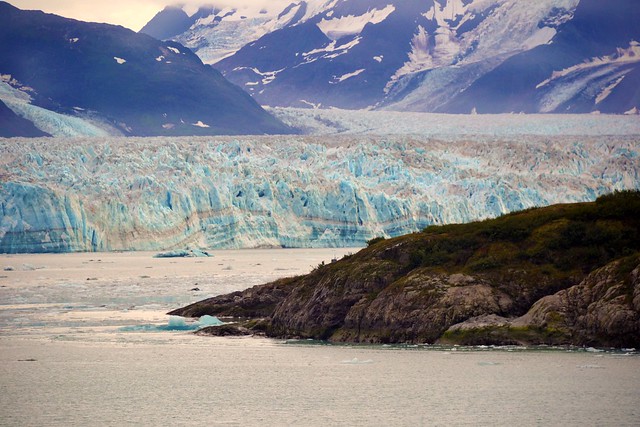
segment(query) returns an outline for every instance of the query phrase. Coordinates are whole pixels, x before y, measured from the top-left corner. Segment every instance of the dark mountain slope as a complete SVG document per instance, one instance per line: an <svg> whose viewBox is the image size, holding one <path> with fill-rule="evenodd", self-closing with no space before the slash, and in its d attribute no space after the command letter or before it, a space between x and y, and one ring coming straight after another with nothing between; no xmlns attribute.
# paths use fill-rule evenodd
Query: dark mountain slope
<svg viewBox="0 0 640 427"><path fill-rule="evenodd" d="M193 20L186 14L182 8L175 6L166 6L163 10L157 13L139 32L140 33L146 34L159 40L164 40L185 32L193 24Z"/></svg>
<svg viewBox="0 0 640 427"><path fill-rule="evenodd" d="M229 83L216 71L205 65L191 51L176 43L159 41L147 35L135 33L122 27L76 21L36 11L22 11L0 1L0 73L9 74L22 85L32 88L33 103L48 109L72 115L77 111L88 111L105 119L128 135L190 135L286 133L290 130L267 113L239 88Z"/></svg>
<svg viewBox="0 0 640 427"><path fill-rule="evenodd" d="M0 137L32 137L49 136L48 134L35 127L33 123L17 115L0 100Z"/></svg>

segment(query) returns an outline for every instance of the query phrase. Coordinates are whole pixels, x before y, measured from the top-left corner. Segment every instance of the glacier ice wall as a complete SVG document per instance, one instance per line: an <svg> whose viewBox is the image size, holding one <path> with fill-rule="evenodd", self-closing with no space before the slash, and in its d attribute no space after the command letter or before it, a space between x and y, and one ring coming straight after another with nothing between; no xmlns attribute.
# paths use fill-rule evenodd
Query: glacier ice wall
<svg viewBox="0 0 640 427"><path fill-rule="evenodd" d="M617 189L640 188L640 143L637 136L483 136L440 139L424 136L333 135L329 136L159 138L0 139L0 253L129 250L159 250L189 246L211 248L361 246L371 237L399 235L419 230L428 225L471 221L529 207L564 202L593 200L597 195Z"/></svg>

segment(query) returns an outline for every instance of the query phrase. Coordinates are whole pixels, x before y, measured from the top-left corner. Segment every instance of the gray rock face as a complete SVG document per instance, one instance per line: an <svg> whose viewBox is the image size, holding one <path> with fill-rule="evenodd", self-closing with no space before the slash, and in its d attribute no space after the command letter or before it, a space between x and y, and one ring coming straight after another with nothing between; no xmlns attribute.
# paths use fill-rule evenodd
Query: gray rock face
<svg viewBox="0 0 640 427"><path fill-rule="evenodd" d="M630 260L616 261L592 273L578 285L543 298L535 304L527 314L513 321L513 326L558 330L564 332L575 343L590 345L621 346L633 343L640 344L640 265L636 257ZM630 264L636 268L629 272Z"/></svg>
<svg viewBox="0 0 640 427"><path fill-rule="evenodd" d="M419 275L406 277L408 283L400 290L392 288L386 289L362 311L356 305L345 318L345 338L349 340L371 342L403 342L407 341L434 342L447 327L464 319L486 313L508 313L513 305L512 299L504 293L492 287L485 280L460 274L425 276ZM382 335L379 331L386 331Z"/></svg>
<svg viewBox="0 0 640 427"><path fill-rule="evenodd" d="M636 256L615 261L591 273L579 284L538 300L525 315L510 319L493 315L486 315L474 317L450 327L444 334L444 341L466 344L563 344L620 347L637 347L640 343L640 257Z"/></svg>

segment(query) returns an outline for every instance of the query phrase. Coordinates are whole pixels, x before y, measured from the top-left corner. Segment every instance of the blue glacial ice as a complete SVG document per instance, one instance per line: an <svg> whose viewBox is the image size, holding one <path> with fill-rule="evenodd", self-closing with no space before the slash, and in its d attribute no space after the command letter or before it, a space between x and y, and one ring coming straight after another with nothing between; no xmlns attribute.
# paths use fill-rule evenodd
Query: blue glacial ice
<svg viewBox="0 0 640 427"><path fill-rule="evenodd" d="M588 201L613 190L640 188L640 143L636 135L593 136L553 135L506 135L439 137L419 135L366 135L170 138L0 139L0 253L132 250L162 251L189 248L321 247L356 247L377 236L394 236L417 231L431 224L457 223L486 218L521 209L564 202Z"/></svg>
<svg viewBox="0 0 640 427"><path fill-rule="evenodd" d="M224 323L214 316L204 315L197 321L187 321L185 318L177 316L170 316L167 324L160 325L152 324L146 324L122 327L118 329L121 332L149 332L172 331L194 331L206 327L223 325Z"/></svg>

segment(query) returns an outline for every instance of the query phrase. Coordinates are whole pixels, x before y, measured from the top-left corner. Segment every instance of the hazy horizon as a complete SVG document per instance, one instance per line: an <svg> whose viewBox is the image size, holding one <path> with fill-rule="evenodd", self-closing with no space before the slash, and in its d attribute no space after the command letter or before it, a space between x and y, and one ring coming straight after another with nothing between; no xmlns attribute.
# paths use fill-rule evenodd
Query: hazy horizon
<svg viewBox="0 0 640 427"><path fill-rule="evenodd" d="M82 0L60 0L53 2L49 0L9 0L8 3L23 10L41 10L45 12L83 21L105 23L123 26L137 32L159 12L167 5L183 5L187 13L195 13L198 7L207 4L213 4L217 6L233 6L238 8L268 6L272 6L287 2L287 0L155 0L137 0L133 1L123 0L112 0L108 2L89 2Z"/></svg>

